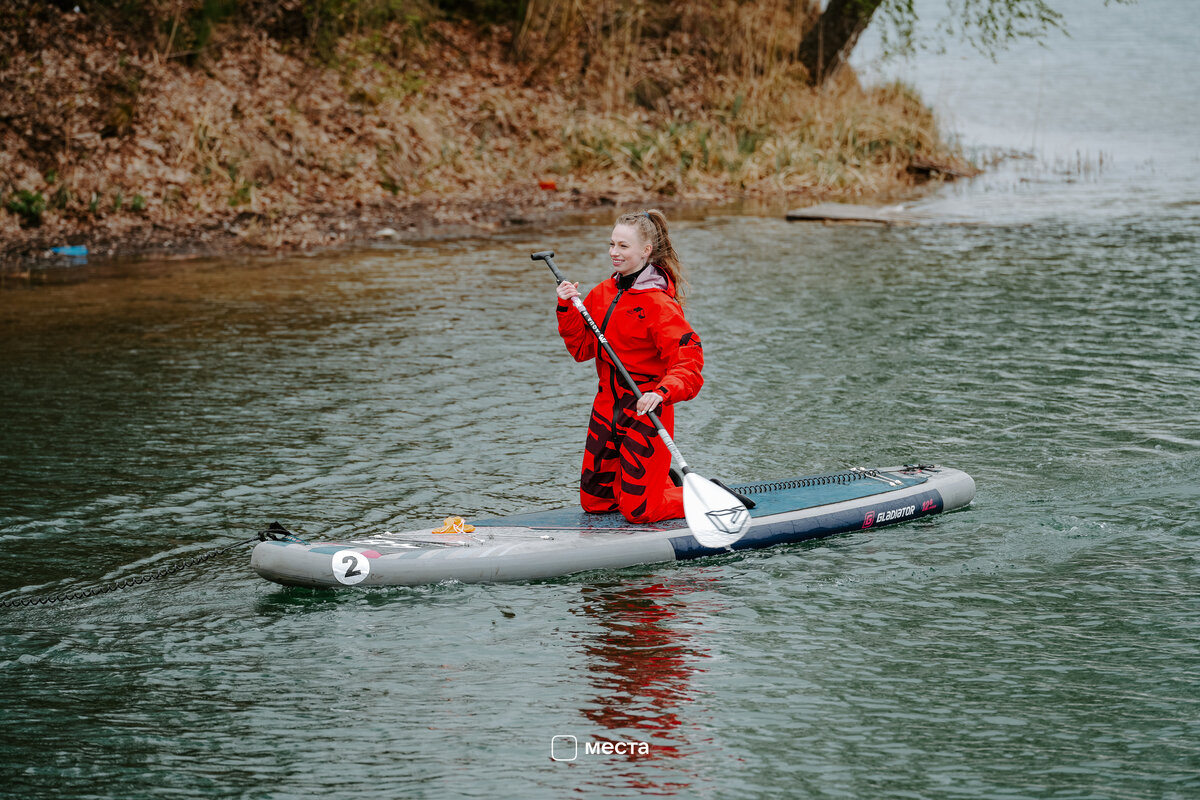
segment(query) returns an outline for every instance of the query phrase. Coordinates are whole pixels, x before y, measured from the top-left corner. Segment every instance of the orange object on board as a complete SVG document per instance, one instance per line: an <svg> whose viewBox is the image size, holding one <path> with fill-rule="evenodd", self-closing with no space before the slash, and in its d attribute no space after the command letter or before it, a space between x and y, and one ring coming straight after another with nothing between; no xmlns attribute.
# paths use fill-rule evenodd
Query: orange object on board
<svg viewBox="0 0 1200 800"><path fill-rule="evenodd" d="M455 516L446 518L442 527L433 530L432 534L450 534L454 533L458 534L474 532L475 527L465 522L462 517Z"/></svg>

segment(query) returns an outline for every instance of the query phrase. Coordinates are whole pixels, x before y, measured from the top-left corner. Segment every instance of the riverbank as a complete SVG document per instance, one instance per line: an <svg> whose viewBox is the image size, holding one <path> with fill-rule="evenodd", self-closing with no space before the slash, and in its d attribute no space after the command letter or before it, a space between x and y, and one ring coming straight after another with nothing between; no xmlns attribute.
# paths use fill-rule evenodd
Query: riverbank
<svg viewBox="0 0 1200 800"><path fill-rule="evenodd" d="M12 271L53 256L49 248L74 245L100 256L302 250L387 238L484 233L610 206L724 204L748 198L790 206L829 200L892 201L968 168L958 152L940 137L931 112L904 86L863 87L848 73L835 86L811 89L788 61L731 65L681 22L639 45L637 60L602 50L604 70L567 47L553 60L524 57L555 32L512 29L443 18L391 22L367 35L345 35L320 62L260 28L228 26L218 38L220 45L198 53L175 51L175 37L135 38L113 21L50 8L3 19L3 48L14 55L0 63L0 145L0 266Z"/></svg>

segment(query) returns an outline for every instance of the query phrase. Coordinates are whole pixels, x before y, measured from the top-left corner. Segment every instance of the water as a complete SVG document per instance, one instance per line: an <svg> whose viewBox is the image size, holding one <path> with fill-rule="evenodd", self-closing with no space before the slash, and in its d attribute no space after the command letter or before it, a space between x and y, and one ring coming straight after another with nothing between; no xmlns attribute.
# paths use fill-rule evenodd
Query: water
<svg viewBox="0 0 1200 800"><path fill-rule="evenodd" d="M677 244L692 268L691 317L707 346L706 389L680 413L678 443L701 472L746 480L919 459L955 465L974 475L980 491L970 510L916 524L769 551L521 585L428 587L341 593L282 589L253 577L241 553L161 581L71 605L0 612L0 792L6 796L116 797L636 797L1192 798L1200 794L1200 621L1196 474L1200 473L1200 229L1197 161L1171 121L1190 126L1197 104L1180 95L1152 126L1140 117L1159 80L1130 95L1103 81L1073 81L1043 78L1043 108L1107 108L1093 132L1040 116L1036 143L1012 114L990 144L1038 150L926 205L983 223L900 229L808 226L762 217L716 215L678 221ZM552 330L552 281L527 255L551 245L568 272L587 282L602 276L605 225L577 224L533 235L247 262L119 265L85 283L6 287L0 300L0 590L58 591L138 574L250 535L274 519L304 532L361 532L570 503L593 379L566 357ZM1078 61L1081 76L1153 56L1153 76L1194 74L1195 53L1167 44L1101 50L1078 29L1045 58ZM1136 44L1195 19L1191 3L1143 0L1107 32ZM917 81L928 96L954 100L965 137L986 146L990 129L970 125L979 103ZM1088 172L1055 167L1072 150L1113 154ZM992 88L994 103L1020 107L1029 77ZM553 736L577 737L578 761L551 761ZM646 745L647 754L583 753L604 741ZM1002 68L967 59L954 80Z"/></svg>
<svg viewBox="0 0 1200 800"><path fill-rule="evenodd" d="M939 39L931 33L948 6L939 0L919 0L916 4L926 22L918 38L931 44L946 43L945 53L924 52L909 60L880 62L879 30L868 28L851 61L865 80L902 79L917 88L949 130L982 161L1004 153L1020 156L990 170L983 178L942 194L928 209L1017 224L1063 216L1120 222L1124 217L1162 213L1195 217L1200 159L1196 130L1200 129L1200 91L1191 77L1200 65L1193 38L1200 25L1200 7L1186 0L1138 0L1133 4L1106 4L1099 0L1060 0L1049 4L1064 13L1068 34L1050 33L1043 46L1033 42L1016 43L991 61L961 43Z"/></svg>

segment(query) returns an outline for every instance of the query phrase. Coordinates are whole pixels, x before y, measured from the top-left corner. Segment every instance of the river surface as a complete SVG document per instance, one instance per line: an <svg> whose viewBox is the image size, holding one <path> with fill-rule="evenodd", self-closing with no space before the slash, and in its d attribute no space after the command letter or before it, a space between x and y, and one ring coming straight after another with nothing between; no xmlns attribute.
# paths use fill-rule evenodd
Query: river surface
<svg viewBox="0 0 1200 800"><path fill-rule="evenodd" d="M1148 0L1129 8L1071 0L1072 38L1017 49L994 64L962 48L888 67L915 84L972 146L1030 153L923 202L926 211L973 222L898 228L790 224L776 217L716 214L678 220L674 229L694 287L688 314L706 342L705 391L680 411L677 442L699 472L738 481L933 460L969 471L979 488L971 508L927 521L766 551L524 584L331 592L285 589L256 578L241 548L162 580L78 602L0 611L0 796L84 798L638 797L1193 798L1200 793L1200 165L1196 155L1199 6L1188 0ZM491 238L288 258L108 266L85 282L5 286L0 301L0 598L63 591L144 574L250 536L273 520L311 535L365 533L572 503L593 374L567 357L553 329L552 280L527 254L550 247L571 276L589 284L604 277L607 220ZM551 760L551 739L574 736L582 751L573 763ZM635 746L626 756L585 752L605 741Z"/></svg>

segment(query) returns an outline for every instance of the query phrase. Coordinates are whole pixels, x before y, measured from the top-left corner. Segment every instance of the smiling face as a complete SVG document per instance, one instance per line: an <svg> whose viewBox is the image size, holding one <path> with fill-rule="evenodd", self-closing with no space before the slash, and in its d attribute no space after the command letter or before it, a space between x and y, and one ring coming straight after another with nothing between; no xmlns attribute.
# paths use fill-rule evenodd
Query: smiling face
<svg viewBox="0 0 1200 800"><path fill-rule="evenodd" d="M614 227L610 242L609 253L614 270L623 275L629 275L641 269L647 262L652 250L652 245L648 242L644 241L638 231L631 225L618 224Z"/></svg>

